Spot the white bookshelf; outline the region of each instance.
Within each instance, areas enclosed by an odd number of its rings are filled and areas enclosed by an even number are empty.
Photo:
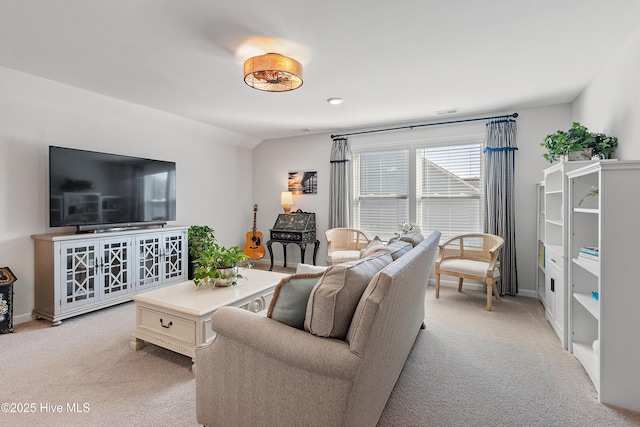
[[[584,166],[593,163],[592,161],[572,161],[555,164],[544,170],[544,181],[540,186],[544,188],[544,196],[542,202],[544,214],[543,224],[544,246],[544,302],[546,317],[564,348],[568,348],[568,312],[567,308],[568,294],[567,286],[568,282],[568,214],[566,215],[569,209],[567,172]]]
[[[640,222],[637,217],[640,209],[640,161],[626,161],[602,160],[568,172],[570,209],[568,254],[570,259],[569,280],[571,292],[569,302],[569,349],[584,367],[597,390],[600,402],[634,410],[640,410],[640,312],[640,260],[638,256],[638,240],[640,236]],[[586,259],[579,256],[581,247],[597,247],[599,254],[597,261]],[[598,196],[587,197],[578,205],[591,186],[598,186]],[[598,298],[594,298],[592,292],[597,292]],[[597,339],[600,346],[593,345]]]
[[[546,261],[545,256],[545,207],[544,203],[545,197],[545,191],[544,180],[536,184],[537,203],[536,246],[537,259],[536,270],[536,294],[538,299],[546,306],[545,289],[545,279],[546,275],[545,268]]]

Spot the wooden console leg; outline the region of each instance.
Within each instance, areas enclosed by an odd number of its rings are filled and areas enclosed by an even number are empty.
[[[133,338],[130,342],[130,348],[135,351],[137,351],[141,349],[145,346],[145,341],[137,338]]]

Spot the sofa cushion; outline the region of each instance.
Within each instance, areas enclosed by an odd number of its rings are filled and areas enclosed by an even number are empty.
[[[303,330],[309,296],[313,288],[320,279],[324,273],[320,272],[309,274],[296,274],[283,278],[275,288],[274,293],[267,312],[267,317],[271,318],[287,325]]]
[[[365,289],[375,274],[393,261],[388,252],[381,252],[366,258],[333,266],[327,270],[311,292],[307,306],[304,329],[315,335],[341,339],[345,338],[357,305]]]
[[[399,240],[411,243],[414,247],[424,240],[424,237],[420,231],[416,230],[415,230],[401,236]]]
[[[297,266],[296,270],[296,274],[308,274],[324,272],[329,267],[327,266],[318,266],[309,264],[299,263]]]
[[[390,243],[386,246],[390,253],[392,258],[394,261],[406,253],[413,248],[412,244],[405,241],[397,240]]]

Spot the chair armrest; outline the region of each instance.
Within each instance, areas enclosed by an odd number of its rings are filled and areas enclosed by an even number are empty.
[[[335,339],[319,337],[255,313],[235,307],[222,307],[212,314],[212,329],[219,335],[235,340],[256,351],[295,367],[326,376],[347,380],[351,380],[356,377],[361,357],[351,352],[348,342]]]

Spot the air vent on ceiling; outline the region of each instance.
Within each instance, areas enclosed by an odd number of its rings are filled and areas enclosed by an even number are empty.
[[[451,109],[440,110],[436,111],[436,114],[439,116],[455,114],[459,112],[459,109],[457,108],[449,108]]]

